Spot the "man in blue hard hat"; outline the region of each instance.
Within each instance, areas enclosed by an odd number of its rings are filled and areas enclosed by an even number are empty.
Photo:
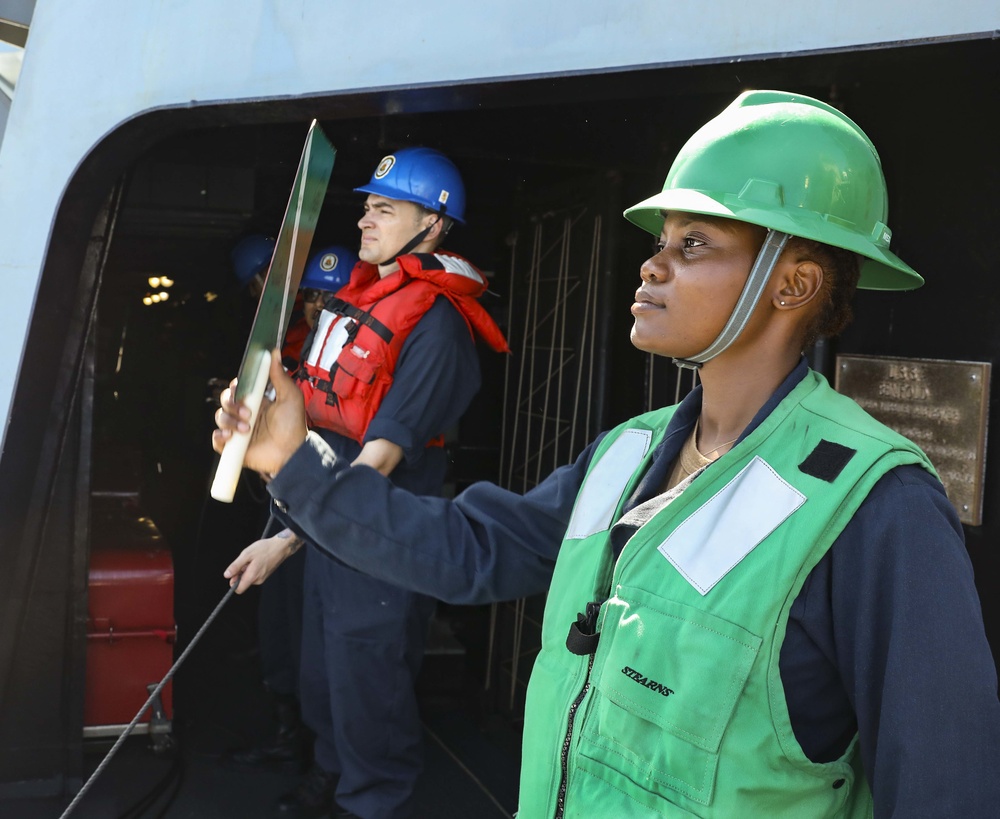
[[[486,277],[465,259],[438,249],[453,223],[465,223],[465,190],[456,166],[440,152],[427,148],[406,148],[383,158],[368,183],[355,190],[367,195],[360,220],[360,258],[347,285],[327,299],[309,339],[296,376],[307,405],[310,424],[342,458],[376,469],[398,486],[420,495],[440,495],[447,469],[442,435],[458,421],[481,385],[474,339],[479,334],[496,350],[507,350],[503,334],[476,299],[486,290]],[[314,764],[297,788],[279,801],[281,815],[401,819],[412,816],[412,795],[422,764],[422,733],[413,686],[423,657],[426,632],[437,601],[365,575],[308,547],[306,552],[300,692],[304,722],[315,732]],[[287,530],[247,548],[277,562],[302,545],[298,535]]]
[[[349,282],[351,272],[358,260],[357,253],[343,245],[332,245],[315,252],[308,261],[299,286],[299,293],[282,349],[283,364],[290,373],[297,369],[305,343],[328,298]]]
[[[263,279],[273,254],[275,245],[275,239],[261,234],[249,234],[240,239],[233,247],[230,253],[234,273],[241,287],[246,287],[251,296],[255,299],[259,297],[263,287]]]

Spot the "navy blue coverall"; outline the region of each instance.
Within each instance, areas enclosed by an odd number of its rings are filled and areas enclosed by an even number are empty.
[[[365,819],[398,819],[411,815],[410,801],[422,764],[422,732],[413,685],[422,660],[427,629],[436,604],[434,598],[408,590],[406,582],[378,580],[313,547],[307,537],[300,692],[303,720],[316,733],[315,760],[322,769],[339,774],[335,801],[342,807]],[[404,342],[391,386],[367,432],[364,440],[386,439],[402,447],[405,456],[389,477],[393,484],[418,495],[440,495],[447,468],[445,449],[425,444],[457,423],[480,387],[479,357],[465,320],[447,300],[439,297]],[[362,449],[358,442],[329,431],[317,430],[337,457],[350,464]],[[356,499],[367,515],[384,516],[376,497]],[[329,536],[340,537],[335,528]]]

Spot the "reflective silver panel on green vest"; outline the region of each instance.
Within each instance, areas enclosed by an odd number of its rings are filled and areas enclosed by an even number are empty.
[[[805,502],[806,497],[783,480],[761,456],[756,456],[740,472],[710,499],[680,524],[657,548],[701,595],[705,595],[738,563]]]
[[[652,437],[652,431],[647,429],[627,429],[613,442],[588,475],[578,495],[574,510],[565,535],[566,539],[584,538],[609,528],[624,491],[636,470],[648,451]]]

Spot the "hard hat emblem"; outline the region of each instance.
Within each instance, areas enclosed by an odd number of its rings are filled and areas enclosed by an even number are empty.
[[[326,253],[321,258],[319,264],[320,269],[325,272],[333,271],[338,266],[338,256],[333,253]]]
[[[381,179],[387,175],[394,165],[396,161],[395,155],[388,155],[381,160],[374,174],[374,178]]]
[[[443,205],[447,203],[449,196],[449,191],[442,189],[438,197],[438,202]]]

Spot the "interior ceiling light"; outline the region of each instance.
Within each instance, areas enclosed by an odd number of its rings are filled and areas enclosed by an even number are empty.
[[[159,294],[153,294],[150,298],[153,303],[157,303],[161,301],[161,298]]]
[[[155,288],[159,287],[161,282],[160,277],[156,276],[150,276],[147,280],[150,287]]]
[[[143,297],[142,301],[144,305],[148,306],[152,304],[153,303],[151,298],[148,294],[147,296]]]
[[[158,294],[161,301],[167,301],[169,297],[169,293],[166,291],[162,291]]]
[[[168,288],[174,284],[174,280],[166,276],[160,276],[160,286]]]

